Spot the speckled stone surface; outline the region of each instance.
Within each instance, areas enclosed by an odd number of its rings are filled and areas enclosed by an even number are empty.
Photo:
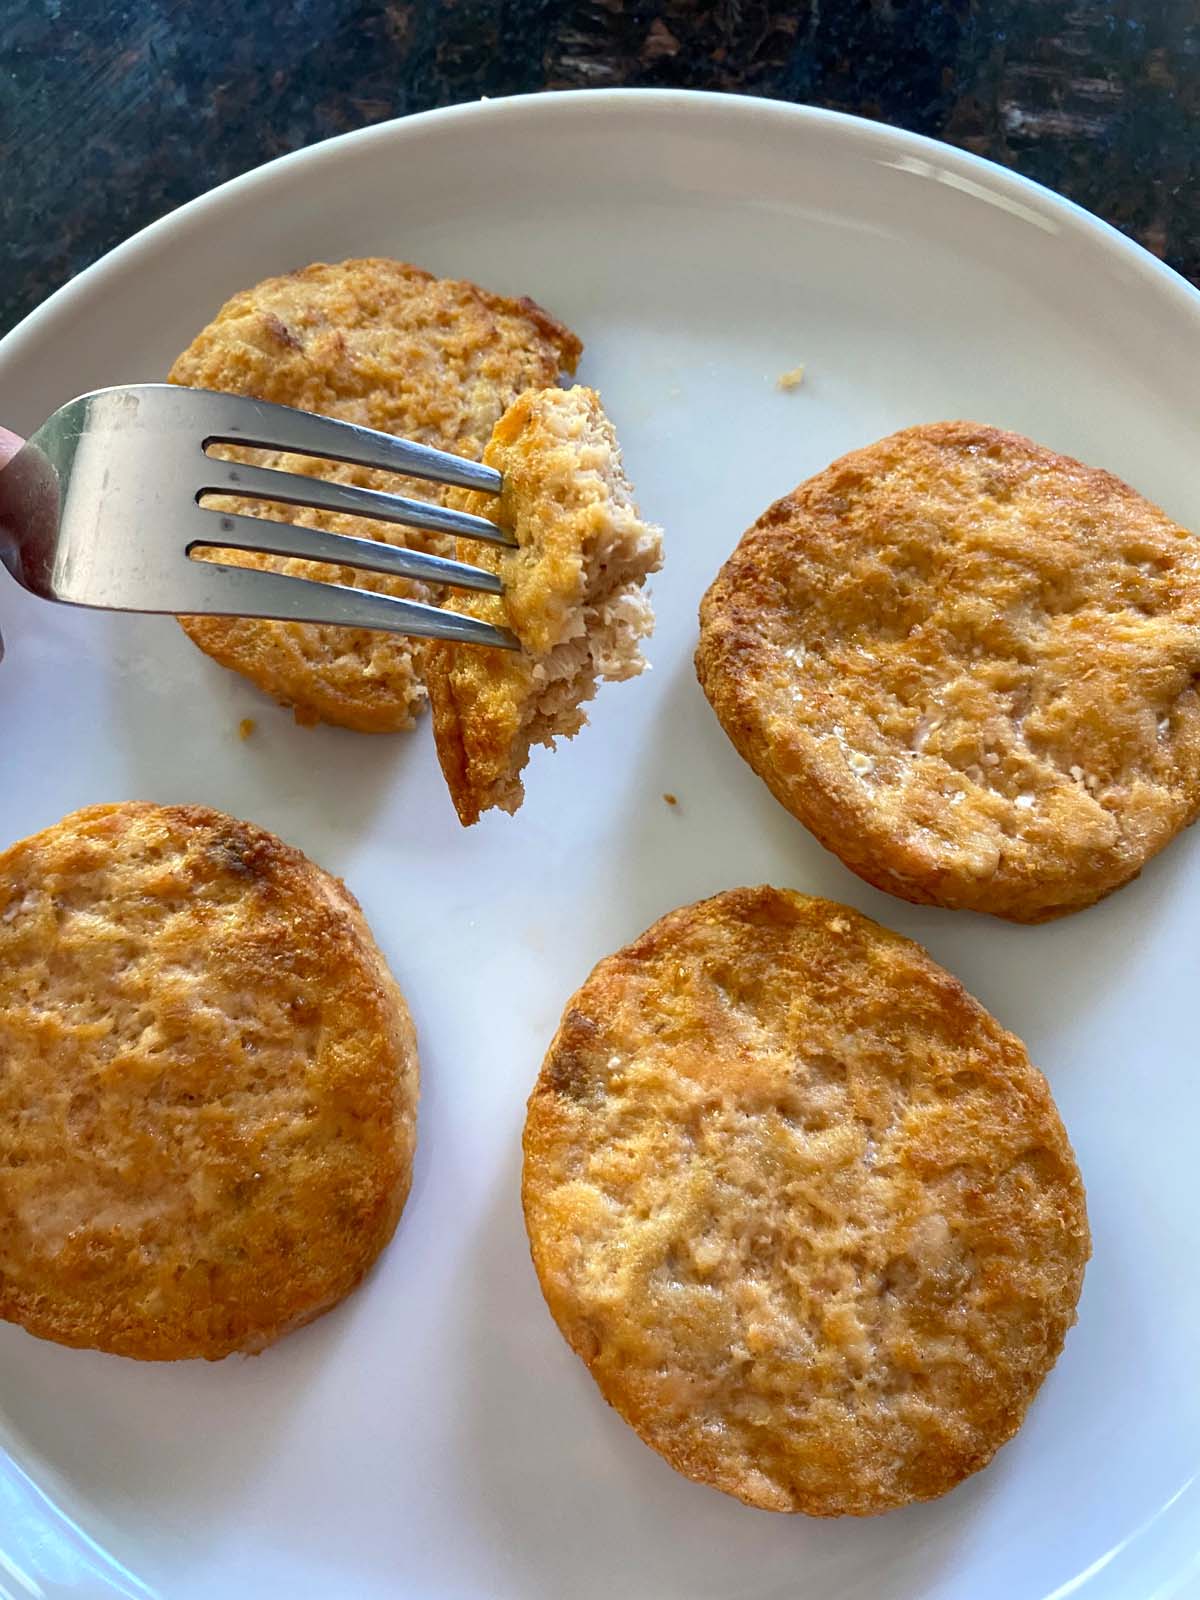
[[[1131,234],[1200,284],[1200,0],[809,0],[785,6],[757,0],[411,0],[4,0],[0,20],[0,330],[7,329],[62,282],[141,226],[208,188],[274,156],[343,131],[432,106],[539,89],[622,85],[694,87],[753,93],[849,111],[942,138],[1008,165],[1059,190]]]

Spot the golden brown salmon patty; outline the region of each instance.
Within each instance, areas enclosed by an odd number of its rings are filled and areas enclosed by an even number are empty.
[[[461,822],[470,826],[489,807],[515,813],[525,794],[520,776],[533,746],[576,734],[587,719],[582,705],[595,695],[599,681],[623,681],[644,671],[641,642],[653,629],[653,613],[643,585],[661,563],[661,530],[639,517],[614,430],[594,390],[578,386],[527,392],[500,418],[483,459],[504,475],[500,497],[452,490],[449,503],[499,523],[516,539],[515,551],[460,541],[458,555],[502,576],[503,595],[454,595],[452,608],[510,630],[523,646],[519,653],[435,643],[428,648],[427,675],[439,759]]]
[[[332,416],[478,459],[503,409],[526,388],[554,384],[563,370],[573,372],[582,348],[576,336],[529,300],[498,297],[468,282],[440,280],[413,266],[383,258],[320,264],[266,281],[233,297],[172,366],[171,382],[243,394]],[[189,636],[207,653],[294,709],[301,722],[323,721],[365,732],[391,732],[410,727],[424,700],[422,642],[400,636],[313,624],[211,617],[182,619]],[[441,552],[448,540],[364,519],[223,497],[211,502],[221,509]],[[222,454],[342,483],[439,501],[445,490],[388,473],[285,454],[226,449]],[[420,584],[300,561],[225,551],[223,560],[428,600],[436,597]]]
[[[737,889],[669,914],[623,951],[601,962],[568,1005],[528,1106],[523,1199],[535,1267],[553,1317],[612,1405],[678,1471],[764,1509],[866,1515],[942,1494],[985,1464],[1015,1432],[1073,1323],[1090,1244],[1081,1176],[1046,1083],[1020,1044],[916,945],[840,905],[770,888]]]
[[[1037,922],[1087,906],[1132,878],[1200,810],[1200,542],[1118,479],[1014,435],[966,421],[914,427],[844,457],[771,507],[746,534],[703,600],[697,666],[700,682],[734,745],[787,809],[865,880],[911,901],[990,912],[1020,922]]]
[[[255,1351],[327,1310],[353,1289],[393,1233],[409,1187],[418,1087],[417,1045],[406,1007],[354,899],[341,883],[269,833],[206,808],[127,803],[83,809],[0,855],[0,1314],[44,1338],[144,1359],[221,1358],[234,1351]]]

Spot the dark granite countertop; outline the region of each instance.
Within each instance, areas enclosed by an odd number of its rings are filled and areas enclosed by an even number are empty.
[[[1189,0],[806,0],[790,5],[744,0],[241,0],[6,0],[0,24],[0,206],[4,245],[0,331],[7,329],[52,290],[133,231],[211,186],[277,155],[345,130],[433,106],[538,89],[626,85],[708,88],[758,94],[851,111],[941,138],[1016,168],[1068,195],[1123,229],[1200,284],[1200,3]]]

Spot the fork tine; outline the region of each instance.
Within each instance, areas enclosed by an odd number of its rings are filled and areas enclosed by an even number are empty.
[[[512,633],[474,618],[426,604],[361,589],[213,562],[191,562],[187,581],[183,584],[178,609],[181,614],[247,616],[357,628],[519,651],[521,645]]]
[[[342,421],[251,398],[201,390],[188,391],[205,397],[211,417],[203,429],[202,448],[219,443],[279,450],[348,462],[493,494],[499,493],[502,478],[496,470],[436,449]]]
[[[356,568],[388,575],[496,594],[502,593],[502,578],[472,565],[382,542],[251,516],[238,516],[205,511],[205,520],[212,519],[211,533],[188,542],[188,554],[200,546],[227,547]]]
[[[279,502],[410,526],[429,531],[513,548],[515,540],[502,529],[485,518],[398,495],[257,466],[206,458],[198,496],[219,493]]]

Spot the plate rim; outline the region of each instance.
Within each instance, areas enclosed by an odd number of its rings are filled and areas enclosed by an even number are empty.
[[[724,118],[809,128],[860,148],[868,156],[899,151],[930,167],[932,176],[1005,209],[1031,210],[1069,228],[1104,254],[1115,257],[1200,331],[1200,289],[1130,236],[1068,197],[999,163],[928,136],[852,114],[765,97],[689,89],[603,88],[542,91],[463,102],[392,118],[332,136],[263,162],[181,203],[107,251],[48,296],[0,338],[0,363],[21,358],[49,323],[118,274],[140,254],[168,241],[208,208],[272,183],[295,167],[315,168],[338,163],[350,150],[412,139],[461,123],[502,123],[522,118],[596,117],[635,108],[674,117]]]

